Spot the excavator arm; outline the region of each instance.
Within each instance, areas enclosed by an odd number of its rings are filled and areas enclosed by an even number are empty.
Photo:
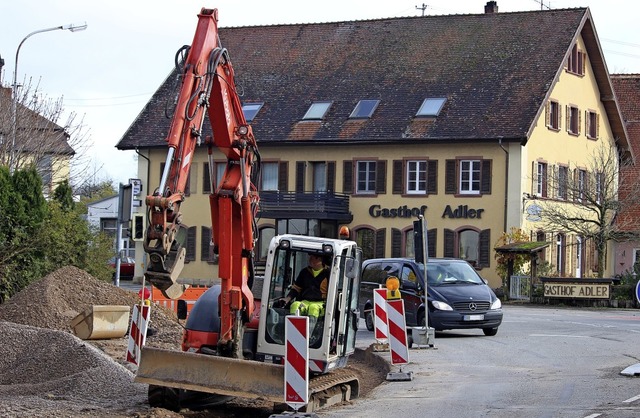
[[[159,187],[145,199],[149,222],[144,239],[144,247],[149,256],[146,278],[169,298],[177,298],[184,292],[184,286],[177,281],[184,264],[186,232],[180,212],[196,147],[204,143],[208,147],[210,177],[213,190],[213,152],[215,148],[227,157],[226,171],[209,198],[214,249],[219,255],[219,276],[221,283],[220,307],[221,329],[218,344],[222,354],[233,357],[240,357],[242,324],[252,318],[254,302],[250,287],[253,278],[253,255],[255,231],[255,219],[259,198],[250,178],[258,174],[260,160],[255,138],[245,119],[235,85],[233,68],[227,51],[220,45],[217,26],[217,10],[203,8],[198,16],[198,26],[191,46],[182,48],[187,57],[180,64],[181,85],[168,135],[166,139],[169,148]],[[213,134],[213,138],[203,138],[203,126],[207,114]]]

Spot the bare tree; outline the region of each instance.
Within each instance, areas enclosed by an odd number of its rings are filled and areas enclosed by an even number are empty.
[[[61,175],[65,178],[84,171],[90,162],[87,151],[90,145],[90,137],[81,117],[74,112],[66,112],[63,106],[63,98],[51,99],[42,93],[38,85],[28,80],[18,90],[16,101],[14,104],[11,88],[0,88],[0,164],[16,170],[35,164],[45,184],[52,188],[56,186],[50,182]]]
[[[590,157],[586,167],[576,164],[564,166],[558,165],[548,169],[546,182],[549,186],[551,199],[539,201],[544,229],[550,231],[571,233],[593,241],[598,257],[597,276],[603,278],[607,253],[607,242],[612,241],[622,241],[640,238],[640,218],[636,216],[629,216],[640,203],[640,183],[636,181],[619,181],[626,177],[619,175],[633,169],[633,160],[629,157],[620,157],[615,149],[601,148]]]

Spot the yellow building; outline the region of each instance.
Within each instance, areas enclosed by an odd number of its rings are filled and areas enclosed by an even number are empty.
[[[495,270],[494,247],[501,234],[513,227],[524,229],[534,240],[553,241],[545,256],[559,275],[588,277],[594,267],[587,243],[562,231],[543,231],[531,205],[542,201],[567,204],[560,184],[547,185],[541,170],[576,172],[598,148],[616,150],[616,139],[624,152],[626,135],[588,8],[498,14],[496,2],[488,2],[483,14],[417,17],[329,23],[220,28],[220,39],[230,53],[245,113],[257,137],[262,161],[259,257],[264,259],[265,245],[273,234],[286,232],[336,237],[339,225],[348,225],[367,257],[413,256],[413,221],[423,214],[429,226],[429,256],[465,258],[496,288],[502,284]],[[155,94],[119,142],[118,149],[136,149],[140,154],[138,175],[145,186],[143,193],[151,193],[158,184],[167,152],[164,140],[170,122],[163,115],[167,98],[173,96],[174,72]],[[182,206],[183,221],[190,229],[184,278],[216,278],[216,261],[210,249],[207,162],[206,147],[200,147],[192,163],[188,196]],[[219,154],[213,171],[218,174],[224,160]],[[206,125],[203,136],[212,134]]]

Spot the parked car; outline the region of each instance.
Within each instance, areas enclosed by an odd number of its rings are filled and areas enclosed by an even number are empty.
[[[122,256],[120,266],[120,279],[125,279],[132,280],[134,276],[135,270],[135,259],[131,257],[127,256]],[[115,278],[116,257],[114,256],[109,260],[109,264],[114,270],[113,277]]]
[[[485,335],[490,336],[496,335],[503,317],[501,302],[487,283],[468,262],[458,259],[433,258],[427,261],[428,318],[430,327],[438,331],[452,329],[482,329]],[[364,318],[368,330],[374,329],[373,303],[373,289],[385,286],[386,279],[391,276],[396,276],[400,282],[400,292],[404,302],[406,323],[407,327],[424,326],[425,319],[424,308],[424,265],[408,258],[386,258],[382,259],[370,259],[363,262],[360,292],[360,311]]]

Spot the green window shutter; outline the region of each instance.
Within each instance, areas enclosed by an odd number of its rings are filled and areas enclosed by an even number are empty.
[[[438,186],[437,181],[437,176],[438,160],[427,160],[427,194],[437,194],[437,190]]]
[[[384,258],[385,256],[386,233],[386,230],[387,229],[383,228],[376,231],[375,257],[378,258]]]
[[[456,168],[457,164],[456,160],[446,160],[445,175],[445,194],[453,194],[457,193],[457,177]]]
[[[486,229],[481,231],[479,235],[479,244],[478,267],[490,267],[490,230]]]
[[[492,172],[492,160],[482,160],[481,167],[481,194],[491,194]]]
[[[296,192],[304,192],[305,190],[305,178],[306,162],[302,161],[297,161],[296,164]]]
[[[281,192],[287,192],[288,190],[288,162],[284,161],[279,163],[278,174],[278,191]]]
[[[402,194],[404,190],[403,191],[404,167],[404,162],[401,160],[394,160],[393,163],[392,194]]]
[[[391,240],[392,238],[391,247],[391,257],[402,257],[402,232],[396,228],[391,228]]]
[[[335,161],[329,161],[331,162],[327,162],[327,191],[332,193],[335,192],[335,183],[336,177],[335,170],[335,165],[336,165]]]
[[[343,161],[343,193],[351,194],[353,191],[353,161],[349,160],[345,160],[347,161]]]
[[[449,229],[444,229],[444,257],[455,257],[455,235],[454,231]]]
[[[376,194],[386,194],[386,161],[382,160],[376,161]]]

